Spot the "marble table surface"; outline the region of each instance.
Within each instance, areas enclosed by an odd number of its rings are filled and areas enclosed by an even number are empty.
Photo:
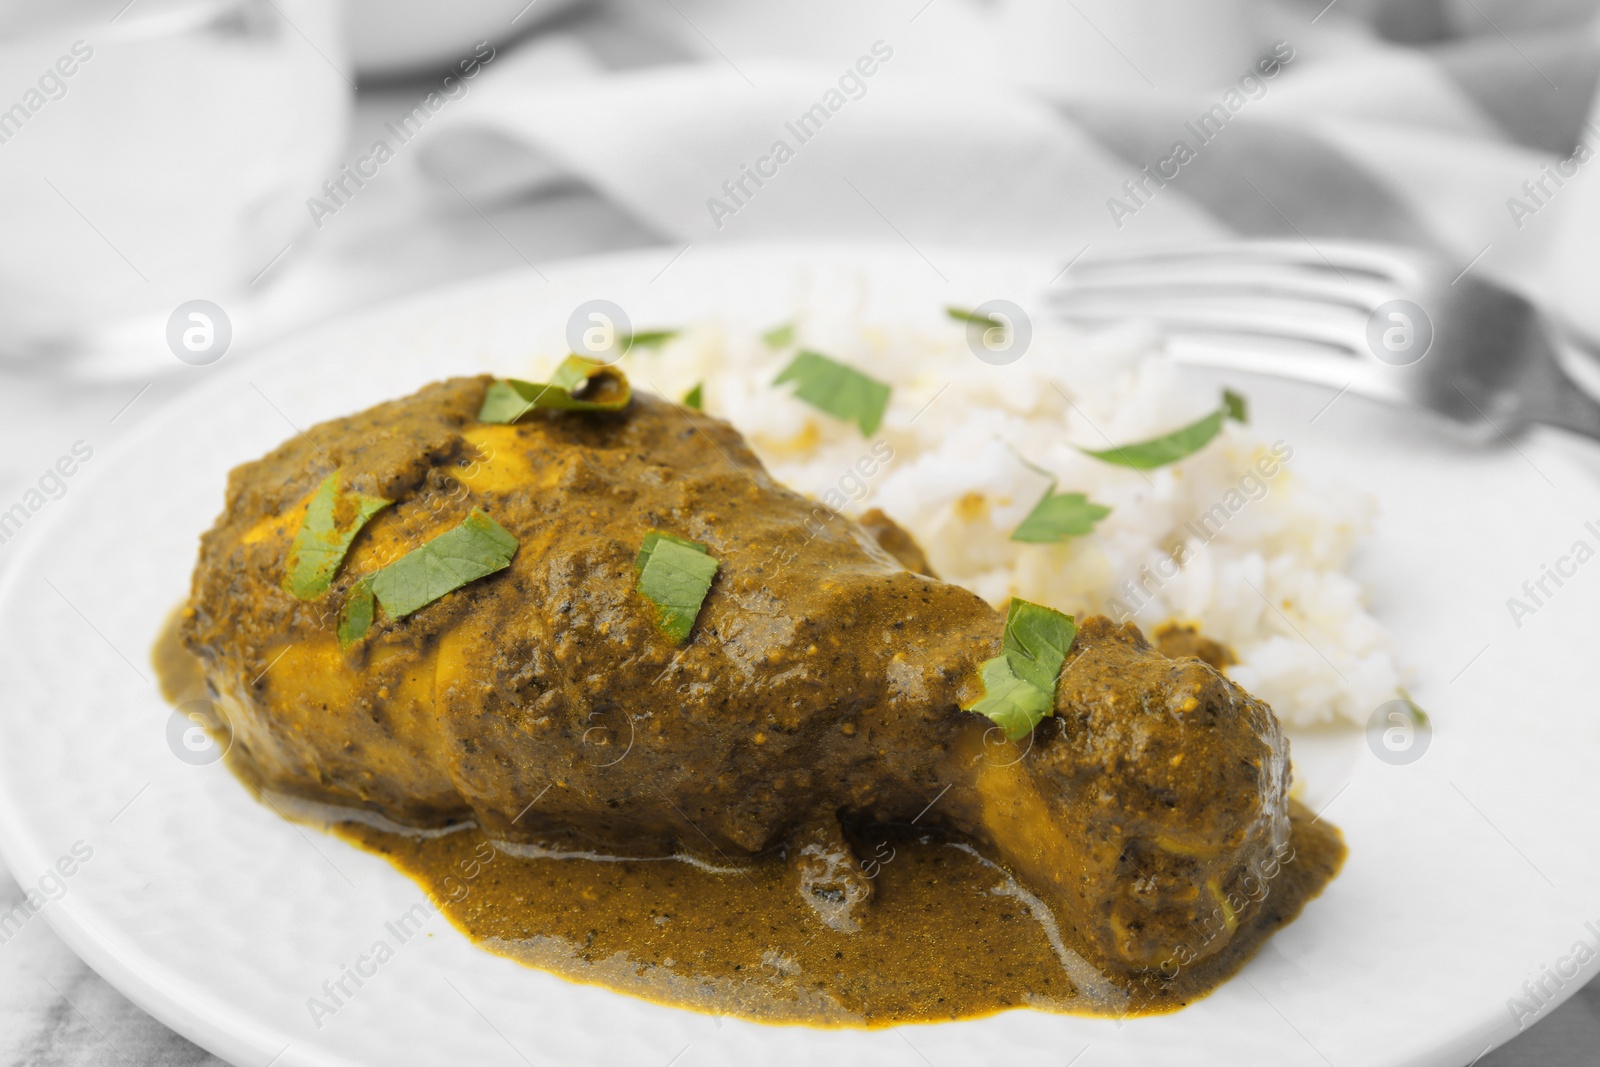
[[[467,205],[444,203],[433,197],[420,177],[398,169],[364,198],[301,258],[285,264],[282,286],[302,293],[297,313],[301,325],[440,283],[573,255],[661,244],[663,239],[583,189],[576,189],[480,215]],[[223,1063],[149,1017],[78,960],[44,922],[32,922],[0,947],[0,1065],[109,1067],[210,1065]],[[79,436],[110,441],[136,428],[196,381],[195,368],[177,367],[123,379],[84,381],[0,364],[0,501],[13,499],[25,482]],[[1478,1067],[1591,1067],[1600,1062],[1600,985],[1597,980],[1511,1043],[1477,1059]],[[362,93],[352,131],[351,144],[365,143],[368,133],[410,93],[404,88]],[[0,911],[7,911],[24,899],[14,879],[0,867]],[[18,547],[15,541],[0,548],[0,569]],[[251,359],[247,350],[228,360]]]

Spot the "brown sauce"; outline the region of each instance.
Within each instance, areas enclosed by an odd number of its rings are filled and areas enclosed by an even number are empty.
[[[493,842],[470,823],[446,832],[408,830],[370,815],[277,798],[274,807],[386,858],[417,883],[455,926],[482,948],[563,977],[658,1003],[774,1023],[867,1027],[972,1018],[1021,1007],[1103,1017],[1174,1011],[1205,995],[1240,968],[1269,935],[1296,917],[1338,871],[1346,852],[1338,831],[1292,803],[1291,850],[1238,914],[1238,928],[1224,948],[1197,965],[1172,967],[1118,985],[1096,973],[1043,904],[968,846],[910,826],[847,827],[853,847],[874,879],[875,898],[867,921],[855,933],[841,933],[822,923],[794,889],[786,857],[776,852],[720,870],[679,859],[639,860],[528,855],[529,847]],[[176,611],[152,654],[164,695],[175,703],[195,698],[204,686],[195,662],[178,641]],[[231,758],[228,765],[254,790],[246,768]],[[1197,928],[1197,946],[1211,934]]]
[[[180,628],[189,609],[181,604],[169,613],[151,653],[151,660],[159,690],[166,701],[175,706],[190,700],[206,698],[208,691],[199,660],[186,649],[181,641]]]
[[[712,873],[672,860],[640,862],[520,857],[501,850],[474,828],[437,836],[411,836],[348,821],[332,827],[339,837],[386,857],[429,893],[454,925],[486,949],[561,976],[661,1003],[770,1022],[873,1027],[971,1018],[1019,1007],[1092,1015],[1150,1014],[1175,1010],[1204,995],[1244,964],[1263,939],[1293,918],[1337,870],[1345,851],[1337,833],[1298,811],[1293,821],[1292,856],[1227,948],[1199,966],[1123,989],[1106,982],[1070,950],[1070,932],[1054,930],[1049,911],[1002,870],[960,845],[905,827],[864,827],[851,834],[858,856],[879,856],[871,917],[856,933],[838,933],[820,922],[795,892],[783,856],[765,857],[737,873]]]

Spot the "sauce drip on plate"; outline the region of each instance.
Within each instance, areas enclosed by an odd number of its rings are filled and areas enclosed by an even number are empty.
[[[913,826],[847,826],[852,847],[874,882],[874,904],[859,930],[845,934],[825,925],[796,892],[790,865],[781,851],[723,866],[685,858],[636,858],[544,854],[526,845],[493,841],[471,822],[440,830],[410,829],[365,812],[274,795],[275,808],[387,859],[417,883],[452,924],[483,948],[554,974],[654,1002],[775,1023],[871,1027],[972,1018],[1020,1007],[1092,1015],[1136,1015],[1173,1011],[1205,995],[1240,968],[1270,934],[1293,919],[1337,872],[1346,852],[1338,832],[1293,803],[1291,851],[1237,917],[1239,929],[1220,952],[1194,965],[1115,984],[1093,970],[1042,902],[969,846]],[[152,655],[166,697],[176,703],[204,696],[198,665],[178,642],[176,612]],[[228,764],[254,790],[248,767],[230,757]],[[430,906],[418,904],[416,919],[426,920]]]

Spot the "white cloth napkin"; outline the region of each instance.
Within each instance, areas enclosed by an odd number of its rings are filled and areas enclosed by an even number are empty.
[[[1088,248],[1245,235],[1368,239],[1430,246],[1528,289],[1543,289],[1559,215],[1578,208],[1581,163],[1561,188],[1546,177],[1546,165],[1562,169],[1581,139],[1600,148],[1600,134],[1585,124],[1600,62],[1600,49],[1586,24],[1547,25],[1586,17],[1592,5],[1559,2],[1521,20],[1535,29],[1500,33],[1506,10],[1480,32],[1416,47],[1392,43],[1339,12],[1287,4],[1262,10],[1263,67],[1252,63],[1212,89],[1193,93],[1079,91],[1047,99],[1005,78],[1003,24],[984,22],[980,7],[935,26],[943,0],[917,23],[868,25],[851,53],[835,38],[825,59],[775,60],[719,48],[719,26],[703,21],[680,31],[665,66],[621,66],[604,55],[607,30],[540,37],[498,62],[466,104],[449,115],[423,148],[422,167],[481,205],[577,182],[597,190],[654,230],[680,243],[757,239],[902,241],[913,246],[977,244],[1056,252],[1064,262]],[[1394,0],[1377,13],[1415,10],[1416,0]],[[1194,158],[1170,163],[1180,142]],[[816,120],[801,128],[798,117],[820,106]],[[1588,262],[1564,266],[1600,275]],[[1161,185],[1149,173],[1175,174]]]
[[[428,141],[422,165],[474,199],[527,194],[567,180],[581,180],[678,241],[789,239],[883,240],[983,243],[1058,250],[1074,237],[1106,229],[1105,193],[1128,178],[1128,165],[1044,102],[984,85],[947,86],[898,73],[891,45],[880,63],[866,43],[862,50],[875,74],[774,59],[742,64],[740,73],[718,64],[685,64],[558,82],[534,77],[537,63],[496,71],[456,121]],[[1216,232],[1200,211],[1174,203],[1166,225],[1177,233],[1198,236]]]

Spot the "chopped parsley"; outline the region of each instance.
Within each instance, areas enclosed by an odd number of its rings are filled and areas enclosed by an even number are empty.
[[[819,410],[842,420],[856,422],[864,435],[872,435],[881,423],[891,392],[890,386],[828,357],[812,351],[800,351],[774,381],[775,385],[792,381],[798,384],[796,396]]]
[[[341,646],[346,648],[365,635],[373,624],[375,613],[375,601],[369,576],[361,579],[355,583],[342,606],[338,619],[337,635]]]
[[[703,410],[703,382],[695,384],[684,396],[682,400],[683,406],[698,410]]]
[[[776,350],[788,347],[793,343],[795,336],[794,323],[785,323],[768,331],[762,335],[763,341],[771,348]]]
[[[1222,405],[1216,411],[1172,433],[1143,442],[1102,450],[1083,450],[1087,455],[1106,462],[1141,470],[1153,469],[1179,461],[1201,450],[1215,438],[1229,419],[1243,423],[1249,421],[1245,398],[1230,391],[1224,391]]]
[[[517,538],[476,507],[461,523],[355,583],[340,613],[339,638],[345,646],[365,636],[374,618],[374,600],[390,618],[401,619],[471,582],[506,568],[518,549]]]
[[[1007,325],[1000,320],[968,310],[950,306],[946,306],[945,310],[948,317],[957,321],[978,325],[991,329],[996,328],[1003,328]]]
[[[986,695],[966,710],[985,715],[1004,731],[1007,738],[1014,741],[1027,736],[1037,724],[1050,714],[1054,705],[1053,693],[1042,690],[1017,675],[1010,657],[1002,656],[989,659],[981,665],[980,673]]]
[[[1077,631],[1074,619],[1050,608],[1012,597],[1003,633],[1001,655],[985,661],[980,668],[985,695],[965,709],[987,716],[1003,729],[1008,739],[1015,741],[1027,736],[1054,709],[1057,681]]]
[[[1090,533],[1098,522],[1110,514],[1112,509],[1092,502],[1083,493],[1057,493],[1053,482],[1044,495],[1012,534],[1010,539],[1017,542],[1032,543],[1058,543],[1073,537]]]
[[[1405,688],[1399,687],[1397,691],[1401,700],[1406,704],[1411,717],[1417,726],[1425,727],[1430,725],[1430,716],[1418,705]]]
[[[633,334],[623,340],[621,346],[625,352],[633,347],[658,349],[673,339],[677,337],[680,331],[675,329],[646,331]]]
[[[301,600],[312,600],[326,592],[337,573],[355,537],[371,518],[390,505],[391,501],[345,490],[340,487],[340,475],[336,472],[324,479],[310,500],[305,515],[289,549],[282,587]]]
[[[478,415],[480,422],[503,424],[514,423],[530,411],[537,409],[589,412],[617,411],[627,406],[631,398],[631,390],[625,374],[613,367],[596,363],[578,356],[570,356],[558,366],[549,383],[535,383],[514,379],[497,380],[489,386]]]
[[[688,638],[720,563],[709,554],[708,545],[651,529],[645,536],[635,562],[637,592],[655,606],[657,627],[676,644],[683,644]]]

